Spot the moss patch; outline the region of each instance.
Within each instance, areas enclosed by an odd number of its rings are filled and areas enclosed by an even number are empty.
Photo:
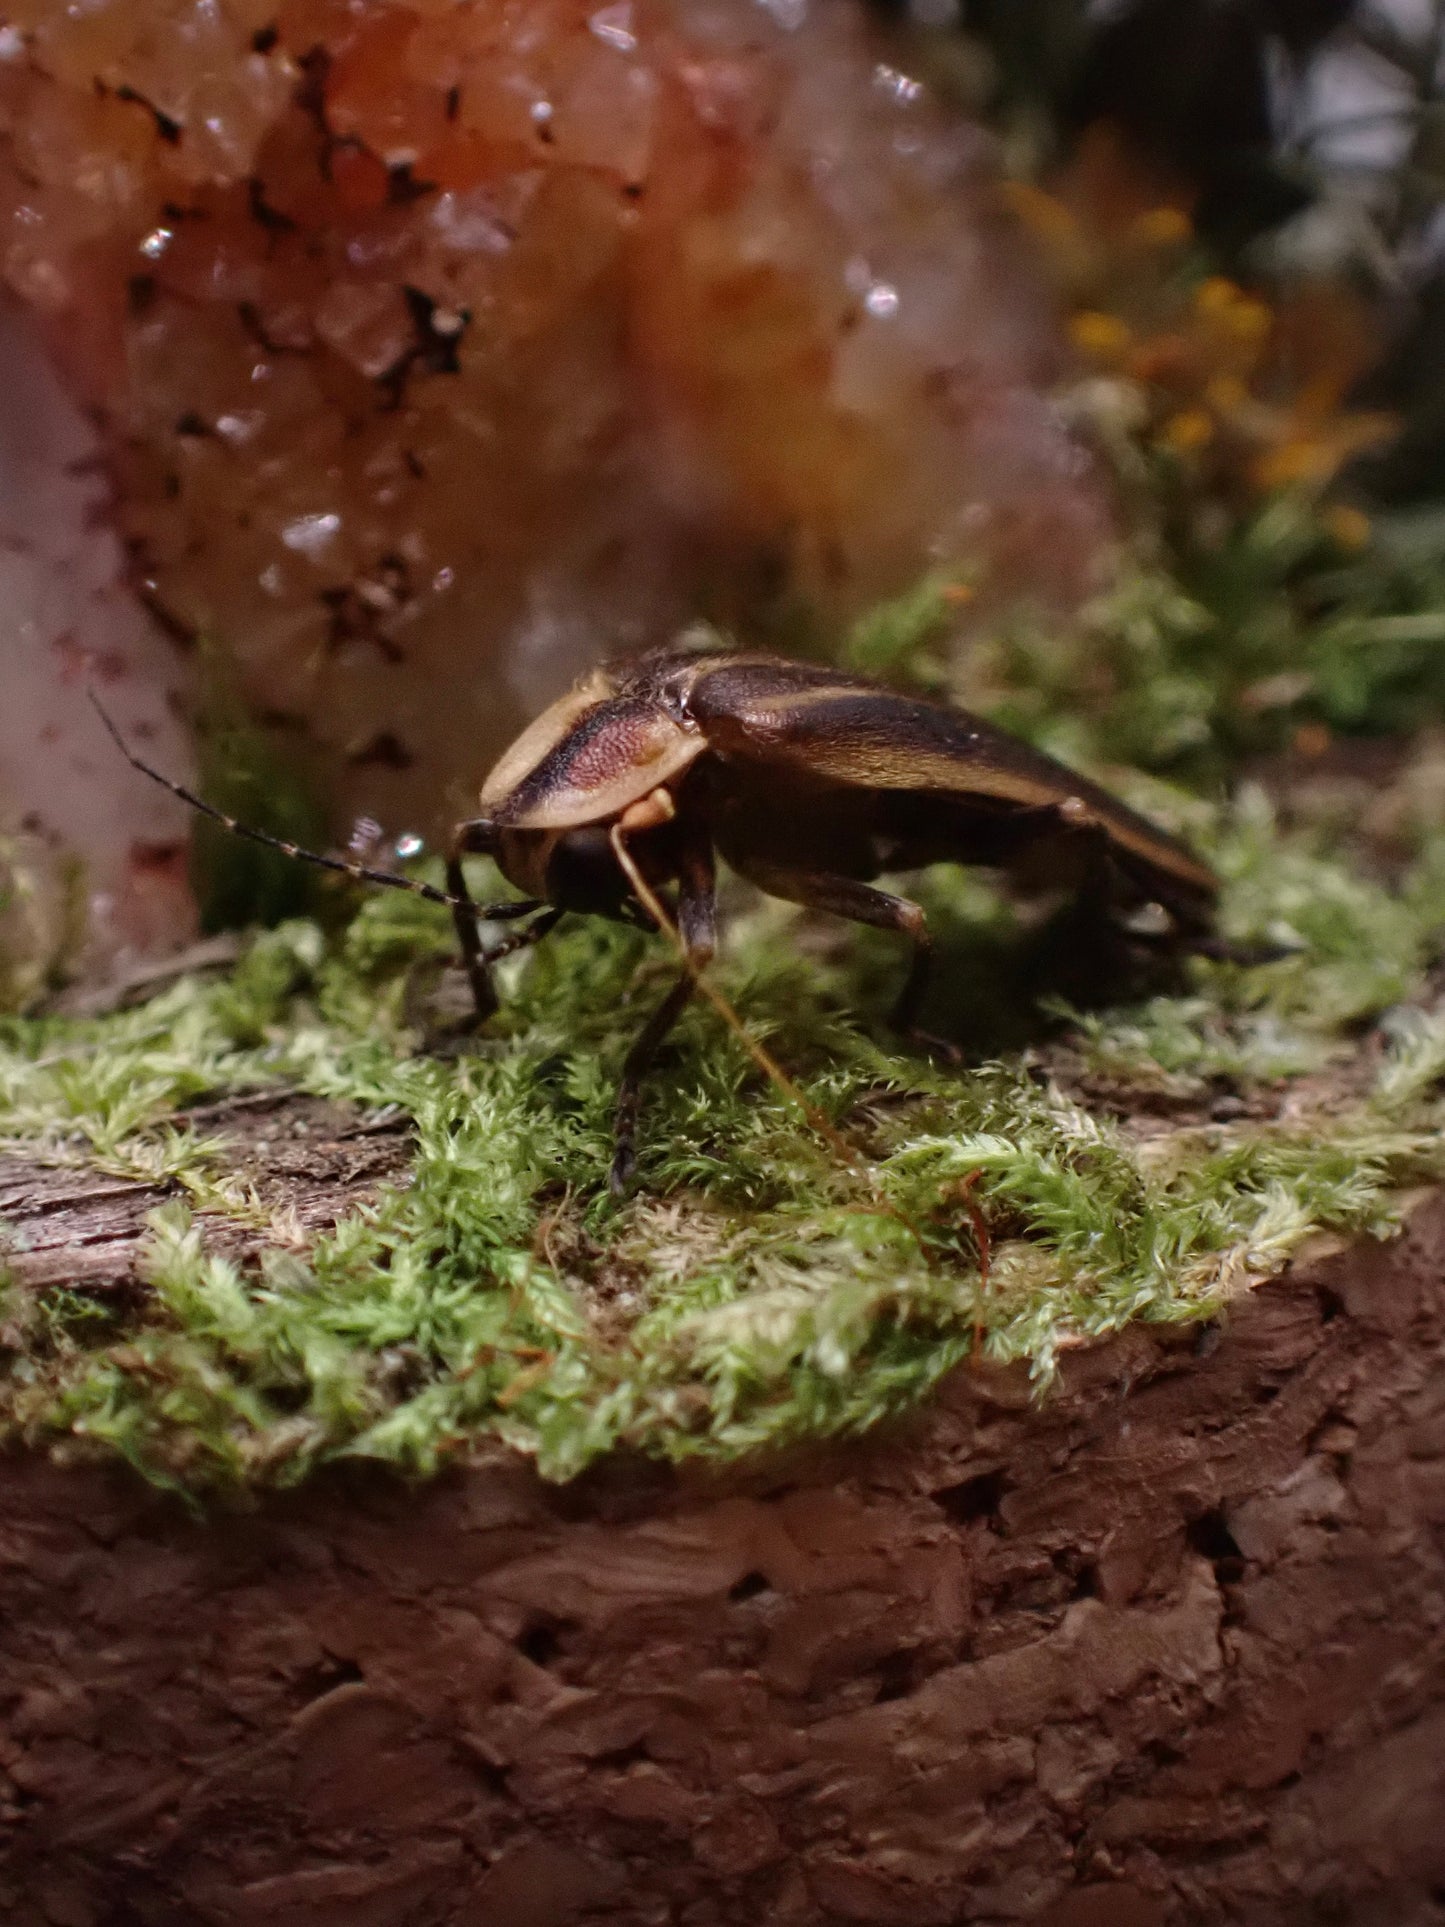
[[[714,1458],[863,1427],[918,1398],[969,1351],[1027,1361],[1043,1386],[1063,1349],[1137,1319],[1199,1320],[1282,1266],[1314,1230],[1389,1233],[1405,1187],[1445,1176],[1445,1006],[1437,973],[1445,914],[1445,758],[1428,731],[1414,743],[1342,744],[1266,792],[1245,785],[1227,805],[1186,796],[1143,774],[1113,776],[1131,800],[1194,840],[1225,878],[1223,929],[1238,940],[1295,946],[1295,954],[1253,969],[1194,961],[1165,982],[1130,978],[1084,918],[1023,914],[974,876],[941,869],[921,881],[942,961],[929,1026],[964,1042],[968,1068],[949,1070],[900,1051],[875,1026],[902,965],[895,943],[735,894],[719,979],[752,1027],[860,1154],[844,1163],[758,1074],[706,1005],[689,1012],[646,1097],[638,1191],[620,1204],[606,1190],[614,1093],[625,1050],[675,968],[660,942],[577,918],[504,973],[505,1007],[484,1036],[444,1036],[433,1013],[453,937],[444,911],[387,893],[261,934],[224,979],[185,978],[143,1006],[96,1020],[0,1019],[0,1142],[17,1156],[161,1187],[133,1293],[8,1286],[0,1421],[9,1437],[63,1452],[114,1452],[183,1492],[293,1481],[338,1456],[374,1457],[423,1474],[488,1437],[505,1440],[563,1479],[613,1447]],[[941,575],[858,627],[844,655],[895,677],[953,687],[1072,761],[1131,761],[1206,783],[1309,728],[1429,718],[1438,681],[1438,584],[1400,585],[1378,558],[1356,581],[1298,574],[1312,534],[1284,502],[1235,534],[1207,582],[1128,572],[1069,638],[1016,631],[973,646],[953,673],[940,647],[959,601],[958,580]],[[406,1173],[320,1235],[305,1231],[206,1122],[228,1093],[294,1092],[407,1128],[413,1147]],[[986,1287],[980,1272],[977,1213],[993,1250]]]
[[[1281,831],[1258,793],[1223,811],[1147,784],[1137,797],[1198,839],[1227,877],[1224,925],[1235,937],[1298,940],[1301,954],[1252,970],[1195,961],[1185,980],[1113,1010],[1054,1011],[1022,1048],[952,1071],[895,1051],[869,1023],[898,957],[884,938],[827,932],[781,907],[741,898],[720,977],[742,1012],[863,1154],[867,1177],[841,1163],[755,1071],[706,1006],[691,1012],[647,1096],[639,1190],[619,1205],[606,1192],[612,1098],[625,1047],[673,968],[662,946],[635,933],[575,919],[511,972],[505,1009],[489,1035],[438,1048],[419,1014],[451,941],[445,914],[413,899],[371,898],[338,937],[297,921],[260,936],[224,981],[183,980],[143,1007],[92,1021],[6,1020],[0,1094],[10,1150],[166,1186],[172,1195],[151,1217],[139,1302],[116,1312],[77,1293],[10,1289],[3,1336],[11,1349],[0,1408],[10,1438],[122,1454],[152,1479],[187,1489],[294,1480],[337,1456],[373,1457],[424,1474],[486,1435],[508,1440],[560,1479],[619,1443],[666,1456],[729,1457],[762,1445],[858,1429],[917,1398],[981,1339],[990,1358],[1026,1358],[1045,1381],[1063,1348],[1136,1319],[1198,1319],[1281,1266],[1315,1228],[1388,1232],[1400,1187],[1441,1176],[1445,1019],[1431,976],[1445,916],[1445,856],[1420,825],[1390,885],[1324,850],[1339,843],[1327,818]],[[416,1146],[408,1177],[309,1242],[281,1226],[253,1265],[216,1255],[207,1232],[238,1215],[265,1230],[268,1209],[185,1111],[204,1098],[271,1084],[410,1120]],[[1039,933],[974,878],[939,870],[925,889],[945,944],[945,986],[1016,978]],[[993,1238],[992,1276],[983,1291],[965,1184]]]

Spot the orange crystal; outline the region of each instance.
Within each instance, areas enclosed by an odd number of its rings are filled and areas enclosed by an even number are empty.
[[[938,111],[846,0],[101,0],[77,9],[19,0],[0,48],[0,270],[44,325],[73,386],[103,419],[117,482],[116,513],[144,596],[174,630],[224,643],[257,706],[323,755],[345,805],[426,830],[465,805],[486,762],[529,712],[590,657],[651,639],[699,613],[761,626],[804,609],[828,626],[952,559],[991,559],[996,581],[1066,600],[1086,586],[1109,520],[1088,463],[1043,396],[1057,350],[1048,300],[997,204],[986,138]]]

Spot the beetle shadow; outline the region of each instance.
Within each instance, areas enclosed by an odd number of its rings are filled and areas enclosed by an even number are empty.
[[[1063,903],[1040,921],[976,927],[950,923],[940,927],[932,979],[919,1018],[920,1028],[956,1047],[969,1062],[1042,1044],[1065,1028],[1067,1020],[1048,1005],[1056,999],[1079,1011],[1096,1011],[1180,990],[1184,985],[1182,953],[1140,943],[1096,902],[1083,899]]]

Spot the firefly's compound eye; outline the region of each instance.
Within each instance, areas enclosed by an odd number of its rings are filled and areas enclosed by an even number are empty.
[[[558,837],[548,860],[546,880],[548,898],[557,907],[592,914],[615,914],[628,895],[628,883],[619,867],[606,828],[591,826],[568,831]]]

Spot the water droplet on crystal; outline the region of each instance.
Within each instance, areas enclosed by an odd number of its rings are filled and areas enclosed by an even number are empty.
[[[157,227],[140,244],[140,251],[148,258],[153,260],[158,259],[163,255],[173,238],[173,231],[165,227]]]
[[[553,119],[554,110],[551,102],[546,100],[537,100],[530,109],[530,116],[533,122],[538,125],[545,125]]]
[[[227,441],[237,445],[244,445],[264,425],[265,417],[261,411],[253,410],[242,413],[228,413],[219,417],[215,424],[217,433]]]
[[[605,6],[589,17],[588,26],[595,37],[620,51],[631,52],[637,47],[637,38],[632,29],[632,8],[629,0],[617,0],[616,4]]]
[[[846,264],[843,271],[844,283],[851,293],[860,297],[867,312],[877,318],[891,318],[898,310],[899,298],[896,288],[889,283],[876,279],[869,263],[862,256],[854,256]]]
[[[305,555],[312,560],[317,560],[331,544],[341,528],[341,517],[334,513],[321,513],[300,516],[284,526],[281,531],[281,539],[288,548]]]
[[[397,838],[394,846],[396,855],[399,859],[406,860],[419,855],[425,847],[423,838],[414,832],[406,832]]]

